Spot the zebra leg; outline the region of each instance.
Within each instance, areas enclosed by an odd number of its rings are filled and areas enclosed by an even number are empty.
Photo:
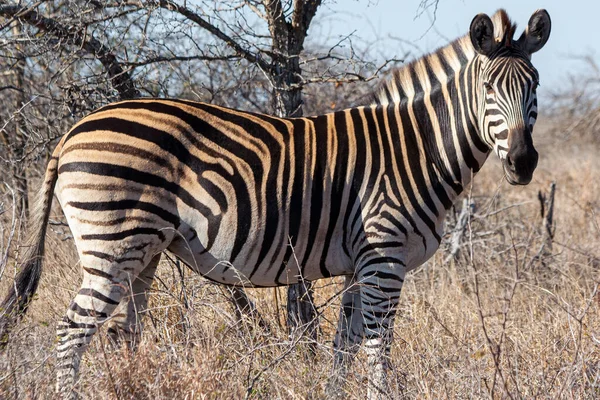
[[[393,322],[406,270],[404,263],[395,257],[379,255],[371,258],[359,272],[358,277],[360,284],[360,295],[362,311],[364,320],[365,350],[368,356],[369,372],[369,380],[367,398],[371,400],[375,399],[390,398],[387,377],[393,329]]]
[[[334,361],[333,372],[327,385],[326,392],[328,398],[345,398],[346,396],[343,390],[343,385],[346,378],[348,368],[359,349],[362,341],[364,332],[363,327],[363,319],[361,311],[360,289],[353,277],[347,276],[345,282],[344,290],[337,331],[334,341]]]
[[[110,275],[98,270],[98,276],[85,271],[81,288],[69,307],[63,320],[58,324],[57,335],[59,342],[57,348],[57,383],[56,390],[63,397],[71,398],[75,396],[73,389],[76,379],[82,354],[86,349],[99,327],[114,311],[127,289],[124,284],[117,283]]]
[[[161,256],[159,252],[150,262],[127,288],[128,290],[127,295],[123,296],[119,304],[113,313],[108,325],[107,332],[113,343],[124,343],[131,349],[135,348],[138,339],[141,333],[142,327],[140,320],[141,313],[146,310],[148,298],[147,291],[151,285]],[[128,279],[127,283],[132,282]]]
[[[122,241],[121,246],[112,249],[118,251],[118,255],[105,253],[95,250],[80,251],[80,256],[84,271],[81,288],[71,303],[62,321],[58,324],[57,333],[58,340],[57,351],[57,377],[56,390],[63,397],[71,398],[76,396],[73,390],[77,377],[81,358],[92,338],[99,328],[114,312],[129,289],[129,280],[133,277],[133,281],[144,270],[146,265],[151,266],[145,255],[152,250],[146,246],[141,249],[138,241],[133,238],[128,241]],[[157,268],[154,264],[152,269]]]

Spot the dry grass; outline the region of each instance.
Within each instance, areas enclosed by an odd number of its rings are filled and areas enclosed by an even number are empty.
[[[476,179],[470,194],[476,205],[457,258],[445,264],[448,252],[441,251],[407,278],[395,327],[395,339],[392,354],[392,398],[597,398],[600,394],[600,197],[600,161],[597,147],[556,140],[544,134],[543,120],[534,139],[542,157],[533,183],[526,187],[511,187],[501,179],[499,163],[492,159]],[[146,328],[136,353],[110,348],[103,333],[96,337],[82,363],[79,389],[84,398],[99,399],[205,399],[251,398],[256,399],[321,398],[331,363],[331,345],[338,313],[340,280],[325,280],[318,283],[316,304],[322,318],[316,355],[312,358],[302,338],[289,339],[284,326],[284,289],[278,289],[278,303],[274,297],[275,289],[249,290],[269,328],[264,330],[251,321],[237,322],[226,290],[186,271],[183,287],[177,267],[165,261],[153,290],[149,315],[145,319]],[[43,281],[31,311],[13,335],[11,345],[0,356],[0,398],[53,398],[55,328],[80,280],[73,246],[62,227],[54,227],[49,238]],[[538,190],[547,191],[551,180],[556,181],[555,240],[551,252],[539,251],[542,244],[540,206],[537,198]],[[347,384],[349,398],[365,398],[365,360],[360,353]],[[4,293],[14,271],[11,262],[0,285],[0,293]],[[0,216],[9,221],[9,211]]]

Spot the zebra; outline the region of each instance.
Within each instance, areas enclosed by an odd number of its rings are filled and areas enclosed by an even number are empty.
[[[109,334],[130,337],[139,334],[136,313],[143,310],[162,250],[172,252],[196,272],[215,282],[244,287],[270,287],[335,276],[345,276],[345,287],[334,346],[334,372],[326,391],[339,395],[347,368],[362,344],[367,354],[369,369],[368,399],[386,395],[393,321],[406,273],[427,261],[441,244],[444,216],[493,151],[501,160],[506,180],[514,186],[530,183],[539,158],[531,134],[537,117],[538,74],[530,57],[547,43],[552,25],[548,12],[542,9],[533,13],[523,34],[514,40],[515,27],[504,10],[475,16],[466,35],[400,68],[374,92],[373,103],[319,116],[287,119],[186,100],[166,99],[139,99],[110,104],[86,116],[61,138],[49,161],[31,221],[32,231],[21,270],[1,307],[0,338],[6,343],[8,332],[28,307],[40,279],[46,227],[55,192],[73,235],[83,270],[83,283],[57,327],[57,391],[66,397],[73,396],[81,357],[100,325],[107,322]]]

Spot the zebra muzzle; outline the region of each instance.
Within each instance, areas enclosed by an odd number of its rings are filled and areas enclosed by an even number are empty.
[[[534,147],[530,131],[526,130],[512,135],[511,139],[511,144],[508,152],[503,164],[506,178],[509,183],[513,185],[525,185],[531,182],[534,170],[537,166],[539,156]]]

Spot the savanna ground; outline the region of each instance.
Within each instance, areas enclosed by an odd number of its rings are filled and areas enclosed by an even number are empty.
[[[404,286],[394,332],[395,339],[392,351],[391,398],[600,398],[600,157],[600,140],[565,133],[555,129],[560,119],[541,118],[534,137],[541,159],[531,185],[513,188],[502,179],[501,166],[493,155],[465,195],[474,205],[461,236],[459,252],[450,258],[450,240],[457,218],[449,218],[446,242],[430,261],[410,274]],[[96,336],[83,360],[78,390],[85,399],[235,399],[293,399],[320,398],[331,370],[332,354],[331,345],[337,321],[341,279],[318,281],[315,304],[320,317],[320,329],[314,357],[309,342],[300,336],[289,338],[285,324],[285,288],[248,290],[268,328],[260,327],[253,319],[238,320],[226,288],[209,282],[164,257],[152,293],[144,332],[136,352],[110,346],[104,331]],[[64,220],[56,204],[48,236],[43,280],[28,314],[12,334],[9,346],[0,355],[0,399],[53,398],[55,327],[80,283],[79,267],[68,229],[59,222]],[[11,193],[7,191],[0,204],[2,223],[0,261],[9,257],[0,284],[0,294],[5,295],[14,273],[15,244],[20,243],[22,231],[12,225]],[[547,195],[552,181],[556,182],[553,222],[554,238],[551,248],[545,245],[539,191]],[[366,361],[361,351],[351,371],[346,388],[349,399],[366,397]],[[455,211],[458,217],[463,204],[460,200]]]

